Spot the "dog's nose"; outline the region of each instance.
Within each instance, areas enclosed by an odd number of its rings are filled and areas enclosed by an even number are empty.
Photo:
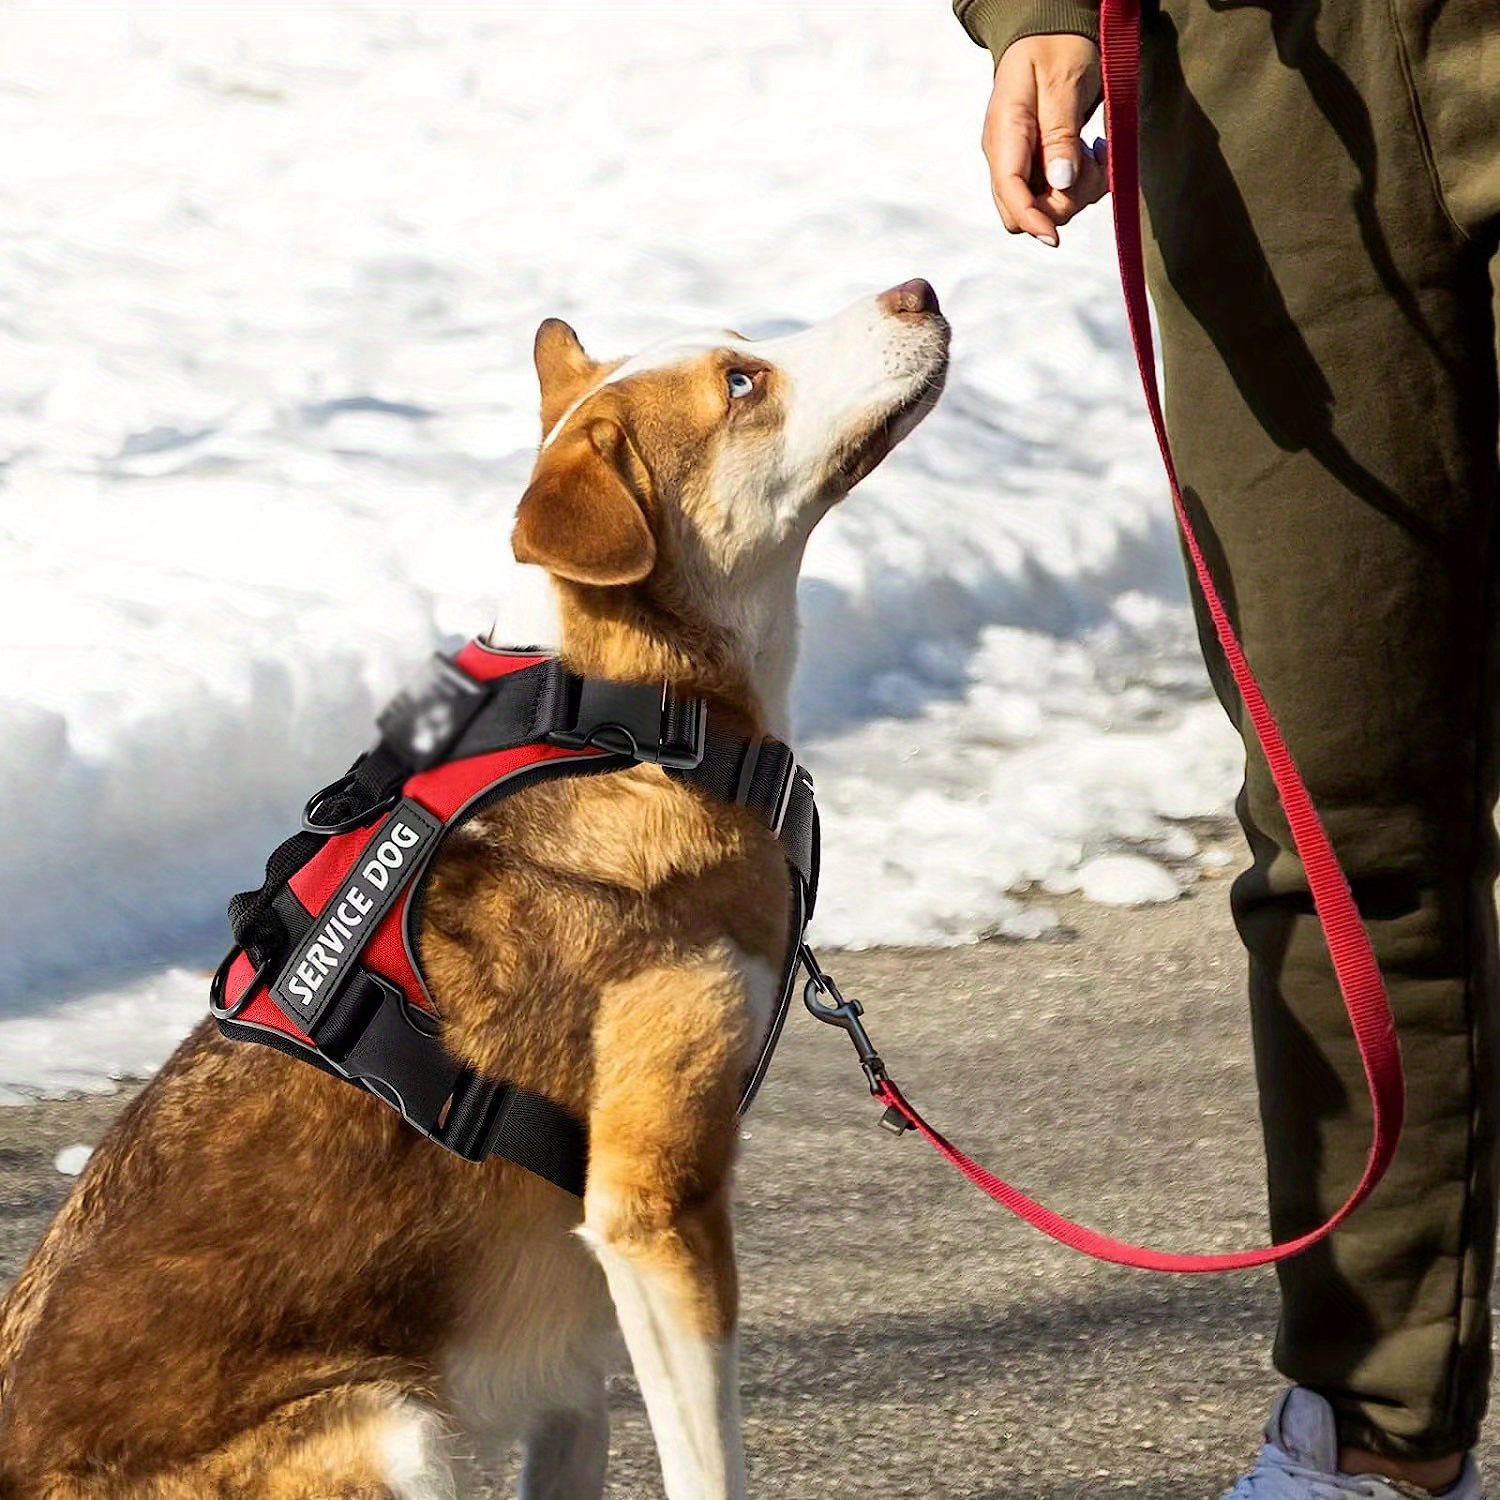
[[[879,294],[876,300],[882,311],[895,315],[913,315],[936,314],[940,311],[937,295],[928,281],[916,277]]]

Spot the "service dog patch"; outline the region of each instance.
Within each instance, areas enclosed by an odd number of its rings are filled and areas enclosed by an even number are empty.
[[[424,862],[443,825],[414,800],[402,800],[380,826],[341,885],[313,920],[312,927],[283,967],[269,993],[281,1010],[311,1034],[365,945]]]

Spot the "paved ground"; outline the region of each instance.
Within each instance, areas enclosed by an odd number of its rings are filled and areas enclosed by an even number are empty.
[[[747,1131],[741,1195],[746,1425],[754,1494],[796,1500],[864,1500],[873,1495],[993,1500],[1210,1500],[1248,1457],[1276,1383],[1266,1353],[1276,1305],[1270,1273],[1170,1280],[1092,1264],[1046,1242],[987,1203],[916,1140],[883,1133],[847,1041],[798,1011]],[[1263,1235],[1258,1140],[1239,987],[1241,963],[1218,884],[1206,884],[1176,906],[1129,913],[1067,903],[1068,942],[827,956],[846,990],[866,1001],[868,1022],[898,1082],[952,1137],[1050,1202],[1115,1231],[1176,1248],[1237,1248]],[[0,1273],[12,1274],[67,1188],[51,1164],[60,1146],[94,1139],[121,1102],[87,1100],[0,1111]],[[639,1401],[625,1376],[615,1383],[616,1431],[610,1493],[617,1500],[661,1494]]]

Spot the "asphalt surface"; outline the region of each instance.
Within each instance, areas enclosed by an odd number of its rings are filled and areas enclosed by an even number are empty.
[[[1268,1359],[1277,1301],[1271,1272],[1171,1279],[1094,1264],[1048,1242],[983,1199],[916,1137],[884,1133],[847,1039],[797,1010],[747,1130],[740,1181],[744,1396],[752,1494],[798,1500],[934,1497],[975,1500],[1211,1500],[1248,1463],[1277,1381]],[[1225,908],[1224,883],[1207,883],[1176,905],[1124,912],[1065,901],[1066,941],[824,955],[846,991],[862,999],[874,1039],[906,1092],[950,1137],[1047,1202],[1107,1230],[1169,1248],[1219,1250],[1259,1243],[1264,1234],[1259,1140],[1240,987],[1242,962]],[[114,1097],[0,1110],[0,1273],[11,1277],[69,1186],[51,1165],[58,1148],[95,1139],[123,1101]],[[659,1496],[653,1448],[631,1379],[615,1378],[610,1496]],[[514,1493],[510,1476],[500,1476],[494,1495]]]

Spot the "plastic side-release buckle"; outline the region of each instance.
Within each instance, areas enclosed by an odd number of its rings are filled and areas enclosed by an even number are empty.
[[[549,742],[574,749],[597,748],[673,769],[692,770],[701,763],[705,750],[707,717],[705,702],[699,697],[684,699],[673,693],[669,684],[629,684],[597,679],[575,679],[577,706],[571,726],[549,733]]]
[[[337,1042],[320,1026],[316,1037],[319,1051],[341,1072],[390,1104],[421,1134],[441,1141],[441,1127],[466,1068],[447,1053],[438,1039],[438,1018],[410,1004],[399,988],[368,970],[362,970],[353,978],[349,1000],[357,1012],[328,1030],[354,1033],[351,1040]]]
[[[495,1125],[515,1092],[509,1084],[484,1080],[446,1051],[440,1040],[438,1017],[410,1003],[400,989],[372,971],[360,970],[351,982],[343,1016],[317,1031],[317,1044],[323,1057],[341,1073],[394,1108],[413,1129],[450,1152],[472,1162],[483,1162],[491,1155]]]

